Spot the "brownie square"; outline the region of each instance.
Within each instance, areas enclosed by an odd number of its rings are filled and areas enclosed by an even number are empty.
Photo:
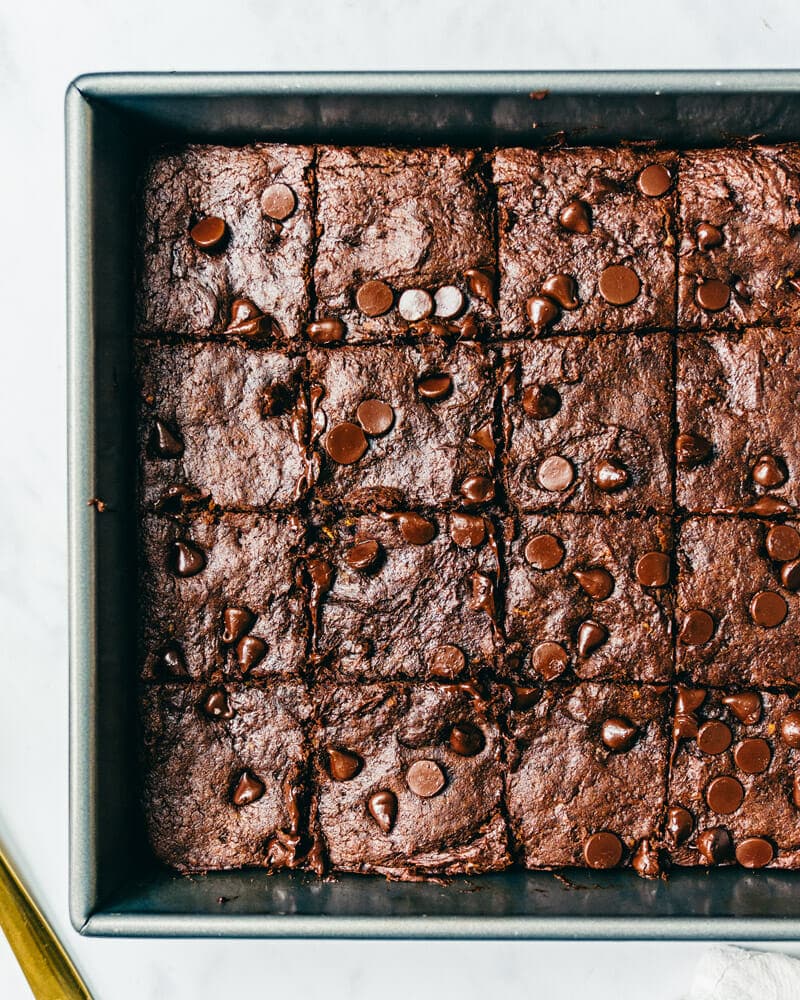
[[[569,669],[582,679],[609,678],[625,681],[667,681],[672,675],[672,589],[670,585],[672,533],[668,518],[629,519],[583,515],[521,516],[515,536],[506,546],[505,631],[509,644],[506,669],[524,679],[549,682]]]
[[[301,670],[306,650],[307,632],[300,562],[306,531],[297,515],[257,515],[226,513],[217,518],[205,514],[183,521],[147,514],[141,522],[139,587],[141,624],[140,655],[144,678],[182,677],[213,678],[220,676],[260,678],[280,674],[296,674]]]
[[[481,668],[492,665],[494,655],[495,587],[498,570],[494,526],[487,516],[457,512],[435,516],[398,512],[328,521],[320,531],[312,565],[323,563],[327,586],[320,587],[318,607],[312,608],[316,623],[314,645],[321,676],[346,680],[367,678],[373,680],[475,677]]]
[[[437,148],[409,150],[353,147],[320,149],[317,167],[317,228],[319,239],[314,268],[317,320],[335,319],[344,324],[348,343],[388,339],[422,323],[425,330],[432,323],[456,331],[489,325],[495,318],[493,208],[485,179],[481,153]]]
[[[667,820],[665,834],[673,862],[678,865],[721,864],[737,861],[747,867],[797,868],[800,864],[800,784],[796,776],[800,773],[800,697],[761,691],[734,692],[691,690],[682,695],[679,688],[676,709],[676,749],[670,775]]]
[[[800,266],[800,146],[694,150],[681,155],[678,179],[680,226],[678,293],[678,319],[682,328],[713,328],[798,321],[800,317],[800,284],[795,280]]]
[[[775,536],[767,540],[773,526],[768,522],[749,519],[706,517],[689,519],[681,525],[677,546],[678,559],[677,620],[677,668],[694,682],[716,686],[746,684],[761,686],[795,685],[800,683],[800,661],[796,655],[800,644],[800,602],[796,566],[789,562],[786,580],[795,590],[788,590],[782,578],[782,563],[770,557],[767,547]]]
[[[541,151],[515,148],[496,151],[493,160],[499,210],[500,317],[505,336],[531,329],[538,333],[551,326],[558,332],[618,331],[672,326],[675,316],[675,244],[674,229],[676,157],[674,153],[625,149],[582,148]]]
[[[317,687],[314,697],[317,718],[315,768],[318,791],[318,821],[332,868],[339,870],[382,873],[400,879],[414,879],[422,875],[474,873],[504,869],[509,863],[506,826],[502,812],[503,771],[501,735],[488,703],[476,701],[464,692],[430,685],[330,686]]]
[[[520,858],[527,868],[547,868],[571,865],[614,868],[612,862],[628,864],[643,840],[645,855],[659,838],[666,792],[668,692],[660,688],[583,683],[570,688],[545,689],[542,698],[530,709],[511,712],[508,721],[508,772],[506,784],[506,800],[510,825]],[[612,838],[598,838],[597,834],[611,834]]]
[[[310,699],[301,685],[277,684],[266,689],[240,686],[210,689],[195,685],[171,685],[147,686],[141,693],[140,708],[143,743],[143,801],[150,843],[159,860],[184,872],[255,865],[270,868],[297,867],[308,848],[308,824],[304,806],[309,751],[305,731],[311,716]]]
[[[224,332],[233,323],[244,338],[267,337],[295,342],[310,305],[309,286],[312,252],[312,147],[257,144],[240,148],[194,145],[154,157],[144,177],[139,226],[140,257],[137,302],[137,327],[140,333],[206,336]],[[244,299],[254,306],[248,318],[260,313],[269,318],[260,323],[236,324],[234,302]],[[223,238],[212,245],[199,245],[192,233],[204,244],[212,242],[219,232],[200,232],[194,228],[207,219],[225,221]]]
[[[740,334],[684,335],[678,338],[677,415],[678,422],[676,488],[677,502],[691,512],[734,511],[756,505],[755,512],[772,513],[800,506],[800,436],[797,432],[796,406],[800,391],[800,334],[797,330],[751,329]]]
[[[316,349],[309,352],[313,433],[316,437],[319,470],[315,490],[317,497],[358,507],[389,495],[400,505],[445,505],[459,500],[490,499],[495,494],[492,480],[494,451],[493,410],[496,392],[493,367],[483,348],[473,343],[461,343],[450,349],[442,345],[345,347],[337,350]]]
[[[222,507],[289,506],[304,491],[306,478],[307,407],[301,382],[303,361],[275,352],[241,348],[235,345],[201,344],[168,345],[155,342],[139,342],[136,352],[140,473],[140,491],[144,505],[170,507],[180,503],[180,492],[172,487],[187,486]]]
[[[582,337],[556,338],[510,344],[504,347],[503,423],[506,440],[503,465],[506,493],[511,504],[523,510],[557,509],[605,513],[669,511],[672,505],[672,343],[667,333],[625,337],[602,335],[590,340]]]

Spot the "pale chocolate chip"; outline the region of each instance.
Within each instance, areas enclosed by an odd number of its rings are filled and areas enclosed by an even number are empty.
[[[711,639],[714,631],[714,621],[712,617],[706,610],[696,609],[688,612],[682,622],[678,638],[685,645],[703,645]]]
[[[240,773],[232,794],[232,801],[235,806],[242,807],[251,804],[257,801],[264,795],[265,789],[264,783],[252,772],[246,769]]]
[[[371,795],[368,801],[368,810],[382,832],[387,835],[393,827],[396,820],[398,804],[395,794],[388,790],[382,790]]]
[[[223,643],[230,645],[238,642],[246,633],[255,621],[255,617],[248,609],[239,607],[227,607],[223,613],[223,630],[221,638]]]
[[[762,709],[762,701],[760,695],[756,692],[742,692],[724,696],[722,700],[732,713],[743,725],[754,725],[760,720]]]
[[[578,307],[580,303],[577,294],[577,284],[574,278],[566,274],[560,273],[549,276],[541,286],[540,293],[552,299],[565,310],[572,310]]]
[[[525,305],[526,314],[535,333],[539,334],[549,325],[558,319],[560,312],[559,307],[553,299],[540,295],[527,298]]]
[[[329,747],[327,751],[328,759],[328,769],[332,778],[337,781],[349,781],[358,774],[364,764],[361,757],[355,752],[338,748]]]
[[[550,570],[558,566],[564,557],[565,552],[562,542],[554,535],[547,533],[543,533],[533,537],[527,542],[524,553],[527,562],[536,569],[544,571]]]
[[[371,280],[361,284],[356,293],[356,305],[363,314],[372,318],[380,316],[386,313],[392,308],[394,297],[392,290],[385,282],[378,280]]]
[[[261,195],[261,208],[265,215],[274,220],[282,221],[289,217],[295,210],[297,202],[296,195],[292,188],[283,183],[275,183],[268,186]]]
[[[560,644],[550,641],[539,643],[531,652],[531,667],[546,681],[550,681],[561,675],[567,667],[569,660],[568,653]]]
[[[591,232],[591,216],[589,207],[585,202],[576,199],[569,202],[561,211],[559,215],[559,221],[563,228],[574,233],[585,235]]]
[[[592,473],[592,480],[597,488],[604,492],[615,492],[625,487],[629,482],[629,473],[622,464],[615,460],[604,459],[595,466]]]
[[[398,303],[398,311],[402,318],[410,322],[417,322],[427,318],[432,314],[434,306],[433,299],[427,291],[420,289],[407,289],[400,296]]]
[[[730,297],[730,288],[728,284],[716,279],[699,279],[695,291],[695,302],[705,311],[714,312],[722,310],[728,305]]]
[[[190,231],[191,239],[197,247],[203,250],[210,251],[218,248],[226,236],[227,229],[225,221],[219,217],[205,217],[195,224]]]
[[[662,587],[668,584],[670,573],[670,562],[668,554],[654,551],[646,553],[638,560],[635,570],[637,580],[642,586],[651,587]]]
[[[579,626],[577,634],[577,648],[578,652],[581,657],[587,657],[607,641],[608,637],[608,631],[603,625],[590,621],[585,621]]]
[[[344,339],[346,329],[344,324],[339,318],[328,317],[307,324],[305,330],[308,337],[313,343],[325,345],[326,344],[340,342]]]
[[[453,513],[450,517],[450,535],[454,543],[461,548],[476,548],[484,542],[486,537],[486,523],[483,517],[479,516],[460,513]]]
[[[252,669],[265,657],[267,650],[267,645],[263,640],[255,636],[246,635],[240,640],[236,647],[237,662],[243,674],[247,674]]]
[[[434,299],[434,312],[436,316],[445,319],[449,319],[455,317],[462,309],[464,305],[464,296],[460,289],[455,286],[450,285],[441,287],[435,292]]]
[[[573,574],[583,591],[594,600],[601,601],[607,599],[614,589],[614,578],[608,571],[601,567],[593,567],[585,570],[575,570]]]
[[[621,717],[612,717],[602,722],[601,737],[603,742],[611,751],[627,751],[632,745],[639,730],[628,720]]]
[[[771,591],[761,591],[752,598],[750,605],[750,614],[755,624],[767,628],[775,628],[783,622],[788,612],[788,606],[785,599],[778,593]]]
[[[537,479],[540,486],[549,492],[563,492],[572,484],[574,477],[574,470],[570,461],[562,456],[552,455],[543,460],[537,471]]]
[[[361,426],[345,421],[334,426],[327,434],[324,442],[326,451],[332,459],[340,464],[352,464],[358,461],[365,453],[367,449],[367,441]]]
[[[527,415],[537,420],[549,419],[557,413],[561,406],[561,397],[557,390],[552,386],[546,384],[526,387],[522,395],[522,408]]]
[[[458,722],[451,728],[449,739],[449,745],[454,752],[462,756],[469,757],[474,756],[481,752],[485,745],[485,738],[483,732],[476,726],[469,722]]]
[[[600,832],[591,835],[585,842],[583,848],[584,860],[589,867],[595,869],[610,869],[615,867],[620,863],[623,852],[623,845],[618,836],[609,832]]]
[[[197,545],[185,540],[178,540],[173,543],[171,550],[171,563],[174,574],[183,578],[194,576],[202,571],[206,565],[206,558],[204,553]]]
[[[428,798],[435,796],[444,788],[446,781],[444,773],[441,768],[435,761],[424,759],[413,763],[407,772],[406,779],[409,789],[419,797]]]
[[[422,398],[433,401],[445,398],[450,392],[452,388],[452,377],[446,373],[426,375],[417,383],[417,392]]]
[[[365,539],[354,544],[345,554],[345,560],[352,569],[363,572],[369,572],[376,567],[382,556],[382,547],[375,539]]]
[[[641,286],[639,277],[633,269],[624,265],[613,265],[608,267],[601,273],[598,284],[599,292],[610,304],[622,306],[630,304],[638,297]]]
[[[390,405],[379,399],[373,399],[362,400],[357,409],[356,416],[364,431],[371,436],[379,436],[388,432],[394,423],[394,411]]]

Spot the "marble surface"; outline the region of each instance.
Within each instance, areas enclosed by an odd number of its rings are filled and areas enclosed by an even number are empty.
[[[0,700],[0,836],[83,971],[96,997],[138,1000],[274,995],[381,1000],[400,998],[571,997],[589,993],[598,999],[645,995],[652,1000],[675,1000],[684,993],[702,946],[694,943],[424,943],[87,940],[69,928],[67,913],[67,726],[63,184],[62,96],[69,79],[87,71],[222,69],[775,68],[796,65],[800,7],[791,0],[660,0],[617,0],[611,5],[589,0],[475,0],[307,0],[302,4],[267,1],[143,0],[135,4],[43,0],[36,4],[0,4],[0,121],[2,125],[0,283],[3,311],[0,363],[0,525],[0,633],[3,637],[2,696]],[[29,995],[5,943],[0,937],[0,996],[8,1000]]]

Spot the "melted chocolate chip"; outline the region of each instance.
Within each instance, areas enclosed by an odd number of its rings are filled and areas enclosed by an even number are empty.
[[[729,860],[733,852],[733,845],[728,831],[720,826],[706,830],[698,834],[696,842],[698,851],[701,857],[701,863],[709,865],[717,865]]]
[[[558,566],[563,559],[565,551],[561,542],[555,535],[544,533],[535,536],[527,542],[524,553],[526,561],[536,569],[544,571],[550,570]]]
[[[371,795],[368,801],[368,811],[377,824],[379,828],[384,834],[388,834],[393,827],[396,820],[398,806],[397,799],[394,793],[388,790],[382,790]]]
[[[591,232],[591,215],[589,207],[585,202],[576,199],[569,202],[561,211],[559,215],[559,221],[562,227],[574,233],[585,235]]]
[[[611,304],[621,306],[630,304],[638,297],[641,286],[640,279],[633,269],[624,265],[613,265],[608,267],[601,273],[598,283],[600,294]]]
[[[394,423],[394,411],[390,405],[379,399],[368,399],[361,402],[358,407],[356,413],[357,418],[364,431],[371,436],[380,436],[388,432]]]
[[[701,609],[696,609],[688,612],[684,618],[679,633],[679,641],[685,645],[703,645],[711,639],[714,631],[714,621],[709,613]]]
[[[423,798],[429,798],[435,796],[444,788],[446,781],[444,773],[441,768],[435,761],[424,759],[413,763],[408,770],[406,776],[406,781],[410,790],[416,795]]]
[[[436,532],[436,528],[434,523],[417,514],[408,512],[400,514],[395,517],[402,536],[408,543],[416,545],[425,545],[432,540]]]
[[[234,787],[232,795],[232,801],[235,806],[242,807],[254,803],[264,795],[265,789],[264,782],[249,770],[244,770],[241,773]]]
[[[589,867],[595,869],[610,869],[616,867],[622,859],[623,847],[621,840],[615,834],[608,832],[600,832],[591,835],[585,842],[583,848],[584,860]]]
[[[453,513],[450,517],[450,536],[456,545],[463,548],[476,548],[484,542],[486,537],[486,523],[483,517],[460,513]]]
[[[223,630],[221,638],[223,643],[230,645],[238,642],[253,624],[255,617],[248,609],[237,607],[229,607],[223,611]]]
[[[638,560],[635,571],[637,580],[642,586],[651,587],[663,587],[669,582],[670,572],[670,563],[669,556],[664,553],[653,551],[645,554]]]
[[[694,821],[690,812],[681,806],[673,806],[668,810],[666,827],[665,831],[668,843],[673,847],[677,847],[688,839],[694,827]]]
[[[699,729],[697,737],[698,748],[707,755],[717,755],[727,750],[732,743],[732,733],[728,726],[718,720],[708,720]]]
[[[490,305],[494,307],[496,303],[496,299],[493,280],[491,276],[480,270],[476,269],[469,269],[464,272],[468,281],[470,292],[474,295],[484,300]]]
[[[223,219],[214,216],[204,218],[195,224],[190,231],[191,239],[198,248],[206,251],[210,251],[218,248],[225,238],[227,230],[226,224]]]
[[[238,643],[236,647],[236,654],[238,666],[243,674],[246,674],[263,660],[267,651],[267,645],[264,640],[254,636],[246,635]]]
[[[481,730],[470,722],[459,722],[452,727],[449,738],[449,745],[454,752],[462,756],[469,757],[474,756],[481,752],[485,745],[485,737]]]
[[[704,689],[692,689],[681,685],[677,687],[676,700],[676,711],[680,713],[689,713],[693,712],[701,706],[705,700],[706,692]]]
[[[738,779],[725,775],[713,779],[706,788],[705,795],[706,801],[710,809],[717,813],[724,815],[729,815],[737,811],[741,805],[744,797],[744,790]]]
[[[291,187],[283,183],[275,183],[266,187],[261,196],[261,208],[265,215],[274,220],[282,221],[289,217],[295,210],[297,202],[295,194]]]
[[[183,484],[169,484],[161,493],[154,506],[156,511],[160,513],[179,514],[184,510],[194,505],[198,505],[209,500],[209,495],[191,486]]]
[[[541,488],[549,492],[563,492],[572,484],[574,477],[573,466],[569,460],[561,456],[553,455],[543,460],[537,471],[537,479]]]
[[[513,703],[513,708],[518,711],[523,711],[532,707],[541,699],[541,692],[539,688],[522,686],[514,686],[512,689]]]
[[[156,419],[150,441],[151,449],[160,458],[177,458],[184,452],[184,444],[178,436],[164,421]]]
[[[358,461],[365,453],[367,449],[367,440],[361,427],[349,422],[341,422],[333,427],[325,437],[325,448],[330,457],[340,464],[352,464]]]
[[[697,433],[682,433],[677,436],[676,443],[676,456],[677,464],[681,466],[691,468],[695,467],[708,459],[712,452],[712,445],[707,439]]]
[[[594,600],[599,601],[605,600],[612,593],[614,586],[614,578],[608,571],[600,567],[595,567],[585,570],[575,570],[573,574],[583,591]]]
[[[788,606],[785,599],[778,593],[771,591],[761,591],[752,598],[750,605],[750,614],[755,624],[767,628],[774,628],[782,623],[788,612]]]
[[[762,773],[768,769],[771,759],[771,748],[766,740],[759,738],[751,738],[743,741],[737,746],[734,752],[734,759],[738,768],[745,773],[750,774]]]
[[[554,300],[545,296],[537,295],[527,298],[525,305],[526,314],[535,334],[539,334],[548,326],[555,322],[560,314],[559,306]]]
[[[632,746],[637,734],[638,730],[629,720],[621,717],[612,717],[602,722],[601,737],[603,742],[611,751],[627,751]]]
[[[525,387],[522,396],[522,408],[527,415],[537,420],[549,419],[557,413],[561,406],[561,396],[553,386],[545,385]]]
[[[723,235],[722,230],[708,222],[702,222],[697,226],[696,233],[697,243],[698,249],[704,252],[717,247],[723,242]]]
[[[541,294],[555,301],[562,309],[572,310],[580,305],[577,295],[577,284],[574,278],[566,274],[560,273],[549,276],[541,286]]]
[[[649,839],[645,838],[640,843],[636,849],[631,860],[631,865],[640,877],[652,879],[658,878],[661,874],[660,851]]]
[[[604,626],[592,621],[585,621],[579,626],[577,634],[577,648],[578,652],[581,657],[587,657],[607,641],[608,637],[608,631]]]
[[[592,473],[592,480],[596,487],[604,492],[615,492],[625,487],[629,482],[629,474],[622,464],[614,460],[605,459],[599,462],[595,467]]]
[[[770,864],[774,857],[774,850],[771,843],[763,837],[749,837],[739,843],[736,847],[735,854],[737,862],[742,866],[749,869],[757,869],[765,867]]]
[[[357,753],[342,749],[328,748],[328,769],[332,778],[337,781],[349,781],[358,774],[362,768],[363,762],[361,758]]]
[[[231,305],[231,318],[225,330],[226,333],[249,337],[256,337],[264,335],[270,332],[272,327],[272,321],[270,317],[264,315],[252,301],[246,298],[237,298]]]
[[[376,568],[382,556],[382,548],[377,540],[365,539],[352,546],[345,554],[345,560],[351,568],[363,572],[369,572]]]
[[[538,644],[531,652],[531,668],[536,672],[546,681],[550,681],[561,675],[567,667],[569,660],[568,652],[557,642],[547,641]]]
[[[460,492],[463,498],[472,503],[482,503],[493,499],[494,495],[494,484],[491,478],[481,475],[472,475],[465,478],[461,484],[460,488]]]
[[[754,725],[760,720],[762,709],[762,703],[760,695],[755,692],[744,692],[724,696],[722,700],[732,713],[743,725]]]
[[[728,305],[730,297],[730,288],[728,284],[716,279],[710,279],[704,280],[698,279],[698,284],[695,290],[695,300],[698,306],[706,311],[715,312],[722,310]]]
[[[759,485],[765,488],[772,488],[782,484],[786,481],[786,476],[777,459],[771,455],[765,454],[760,457],[752,469],[752,479]]]
[[[359,310],[365,315],[372,318],[380,316],[386,313],[391,309],[394,302],[394,295],[389,285],[379,280],[371,280],[362,284],[356,292],[356,303]]]
[[[204,552],[194,544],[185,540],[176,540],[171,547],[171,566],[174,574],[183,578],[191,577],[199,573],[205,568],[206,560]]]
[[[313,343],[322,345],[327,344],[341,342],[344,338],[346,330],[344,323],[338,318],[329,317],[312,322],[306,325],[305,331],[307,336]]]

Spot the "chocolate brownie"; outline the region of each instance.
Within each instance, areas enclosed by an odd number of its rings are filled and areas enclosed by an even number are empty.
[[[663,688],[584,683],[572,687],[546,688],[541,699],[530,708],[511,712],[508,722],[508,773],[505,786],[508,815],[520,860],[530,869],[575,865],[604,868],[633,863],[642,875],[658,874],[658,850],[666,791],[669,695]]]
[[[520,516],[512,540],[506,545],[506,584],[504,590],[505,630],[509,644],[506,657],[506,670],[529,681],[550,681],[570,670],[583,679],[610,678],[626,681],[669,681],[672,671],[671,525],[667,518],[623,519],[581,515]]]
[[[139,581],[141,629],[140,657],[144,677],[157,680],[185,677],[214,679],[220,676],[257,678],[301,672],[306,651],[307,630],[300,558],[306,532],[298,515],[255,515],[227,513],[217,517],[205,513],[181,521],[155,515],[143,516],[140,532],[141,555]]]
[[[677,414],[678,420],[676,490],[678,504],[692,512],[752,510],[770,515],[800,507],[800,436],[797,432],[796,406],[800,391],[800,330],[751,329],[740,334],[684,335],[678,339]]]
[[[312,147],[258,144],[240,148],[194,145],[154,157],[144,176],[139,238],[138,329],[140,333],[206,336],[226,332],[246,340],[266,338],[295,342],[310,305],[309,287],[312,253]]]
[[[315,768],[318,791],[318,822],[331,865],[338,870],[382,873],[402,880],[432,874],[475,873],[503,869],[510,863],[506,827],[501,805],[503,786],[502,741],[490,704],[453,688],[421,684],[412,686],[400,685],[319,686],[314,695],[317,718]]]
[[[680,228],[678,287],[678,317],[681,328],[711,328],[797,322],[800,317],[800,243],[800,146],[758,147],[747,148],[698,150],[682,153],[678,173]]]
[[[669,327],[674,322],[676,269],[674,228],[676,157],[674,153],[625,149],[578,148],[552,150],[512,149],[498,150],[493,159],[498,206],[500,289],[499,309],[504,335],[548,331],[583,333]]]
[[[207,688],[197,684],[148,686],[141,692],[141,722],[143,734],[144,803],[149,839],[157,858],[182,872],[256,865],[273,869],[300,866],[311,848],[307,814],[307,766],[310,751],[306,734],[311,715],[310,697],[300,684],[277,684],[264,688],[238,686]]]
[[[498,571],[496,529],[489,516],[455,511],[448,515],[424,516],[406,510],[329,521],[320,529],[310,564],[310,580],[319,579],[312,611],[315,623],[314,645],[320,675],[337,679],[454,679],[477,676],[481,670],[493,664],[495,648],[495,588]]]
[[[170,345],[156,342],[141,342],[136,348],[140,472],[139,483],[145,505],[174,511],[187,502],[210,499],[217,505],[230,508],[290,506],[303,493],[306,484],[307,412],[305,392],[301,384],[302,362],[276,352],[241,348],[235,345],[201,344]]]
[[[747,867],[800,868],[800,699],[793,695],[734,689],[728,692],[678,689],[675,713],[675,751],[670,776],[665,839],[675,865],[711,865],[735,862]]]
[[[387,495],[402,505],[445,505],[456,502],[477,503],[494,498],[493,469],[495,443],[492,420],[497,385],[491,362],[484,349],[475,343],[461,343],[450,349],[440,344],[409,346],[369,346],[310,350],[309,355],[312,426],[316,444],[318,473],[315,496],[356,507],[385,502]]]
[[[504,346],[503,424],[506,442],[503,463],[505,488],[511,505],[523,510],[558,509],[605,513],[670,511],[672,506],[671,458],[672,346],[667,333],[642,336],[563,337],[515,343]]]
[[[797,559],[800,549],[796,521],[780,527],[764,520],[713,517],[687,519],[680,528],[677,546],[678,562],[677,615],[677,668],[694,682],[713,686],[751,684],[758,686],[795,685],[800,684],[800,663],[796,654],[800,640],[800,576]]]
[[[308,330],[310,340],[344,339],[351,343],[389,339],[410,330],[462,333],[486,332],[495,317],[493,211],[480,153],[437,148],[407,150],[375,148],[323,148],[319,152],[317,170],[317,248],[314,272],[317,323]]]

